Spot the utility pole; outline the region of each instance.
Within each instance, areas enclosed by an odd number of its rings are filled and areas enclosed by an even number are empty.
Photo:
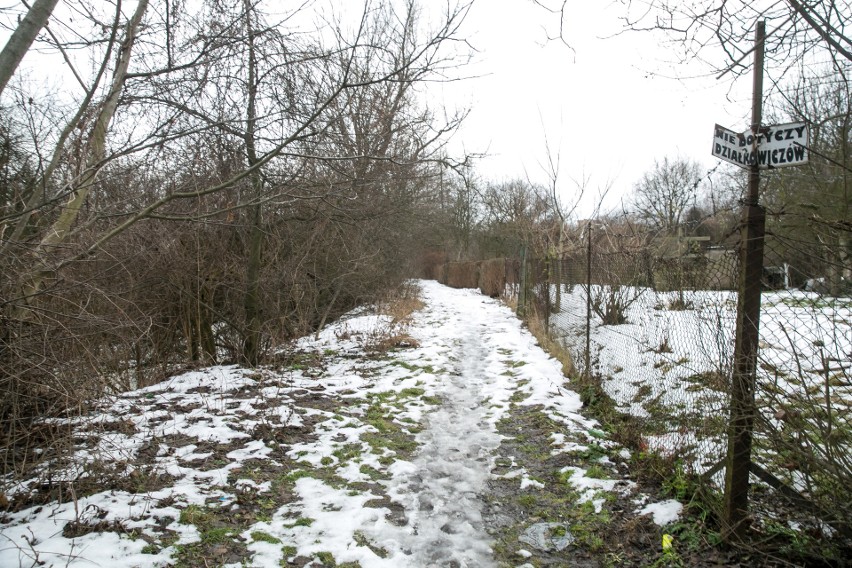
[[[757,359],[765,226],[765,210],[758,204],[760,175],[757,151],[762,115],[765,21],[759,21],[756,27],[751,131],[753,135],[752,161],[749,166],[748,190],[743,213],[738,311],[732,381],[726,469],[723,529],[723,539],[740,541],[747,531],[748,498],[755,405],[756,363]]]

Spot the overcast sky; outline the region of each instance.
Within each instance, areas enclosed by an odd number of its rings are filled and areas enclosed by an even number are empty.
[[[529,175],[535,179],[541,176],[539,163],[544,157],[544,129],[552,146],[561,147],[563,184],[567,193],[572,179],[590,178],[591,189],[614,182],[608,205],[612,208],[656,159],[679,156],[693,159],[710,168],[718,162],[710,154],[715,122],[740,132],[748,127],[750,108],[750,84],[739,84],[731,91],[731,77],[716,81],[699,63],[674,67],[667,63],[675,58],[671,46],[662,45],[662,37],[634,32],[612,37],[622,26],[623,7],[618,3],[569,1],[564,37],[571,48],[559,42],[546,42],[547,30],[555,31],[559,20],[529,0],[477,0],[470,13],[463,32],[478,50],[477,61],[466,73],[482,76],[442,87],[448,104],[470,104],[471,114],[454,143],[470,151],[488,151],[490,155],[478,168],[484,178],[494,180]]]

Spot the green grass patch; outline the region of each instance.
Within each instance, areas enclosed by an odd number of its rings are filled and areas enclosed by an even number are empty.
[[[515,390],[509,399],[511,403],[519,403],[529,398],[530,394],[519,390]]]
[[[598,479],[610,479],[611,477],[605,468],[599,464],[592,464],[586,471],[585,476],[589,478]]]
[[[360,466],[359,471],[363,474],[368,476],[372,480],[389,479],[389,476],[370,466],[365,464]]]
[[[283,479],[288,483],[294,484],[298,480],[302,478],[309,477],[317,477],[314,471],[302,469],[297,469],[299,470],[292,471],[284,475]]]
[[[398,398],[405,398],[420,397],[425,394],[425,390],[421,388],[411,387],[400,390],[398,394]]]
[[[418,370],[419,368],[418,366],[402,361],[398,360],[394,360],[389,363],[392,365],[401,367],[409,371],[413,372]]]
[[[407,434],[398,428],[395,430],[388,430],[382,433],[367,433],[362,436],[362,440],[369,444],[373,450],[373,453],[380,455],[384,454],[384,450],[389,450],[393,452],[403,459],[410,457],[417,448],[417,443]]]
[[[335,457],[342,463],[344,463],[360,457],[362,454],[362,449],[360,445],[356,444],[347,444],[334,450],[331,454]]]
[[[297,527],[309,527],[314,523],[314,519],[306,517],[299,517],[296,521],[290,524],[284,525],[290,528]]]
[[[263,531],[253,531],[250,535],[252,541],[257,542],[266,542],[272,544],[280,544],[281,540],[277,538],[270,534]]]

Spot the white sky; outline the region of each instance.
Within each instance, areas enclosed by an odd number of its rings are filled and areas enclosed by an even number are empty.
[[[715,122],[739,131],[749,126],[751,80],[740,81],[729,95],[731,76],[720,80],[708,77],[678,80],[666,77],[694,77],[708,73],[699,63],[677,67],[665,63],[674,59],[673,48],[662,44],[663,37],[637,32],[612,38],[622,25],[623,6],[616,3],[572,0],[568,2],[565,36],[571,48],[560,42],[546,42],[546,28],[554,33],[559,19],[528,0],[476,0],[464,27],[464,34],[479,51],[478,62],[466,71],[477,78],[442,86],[447,103],[471,106],[472,112],[454,144],[469,151],[488,151],[490,157],[482,161],[478,170],[488,181],[528,175],[542,181],[539,163],[545,158],[543,119],[552,148],[561,146],[562,161],[561,184],[568,193],[572,179],[589,179],[590,192],[612,180],[614,186],[605,205],[613,208],[644,172],[651,169],[655,158],[683,156],[712,168],[718,162],[710,153]]]

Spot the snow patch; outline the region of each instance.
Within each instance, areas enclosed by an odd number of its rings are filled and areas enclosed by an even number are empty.
[[[636,512],[640,515],[652,515],[654,523],[660,526],[665,526],[679,519],[684,506],[676,500],[668,500],[661,502],[649,504]]]

